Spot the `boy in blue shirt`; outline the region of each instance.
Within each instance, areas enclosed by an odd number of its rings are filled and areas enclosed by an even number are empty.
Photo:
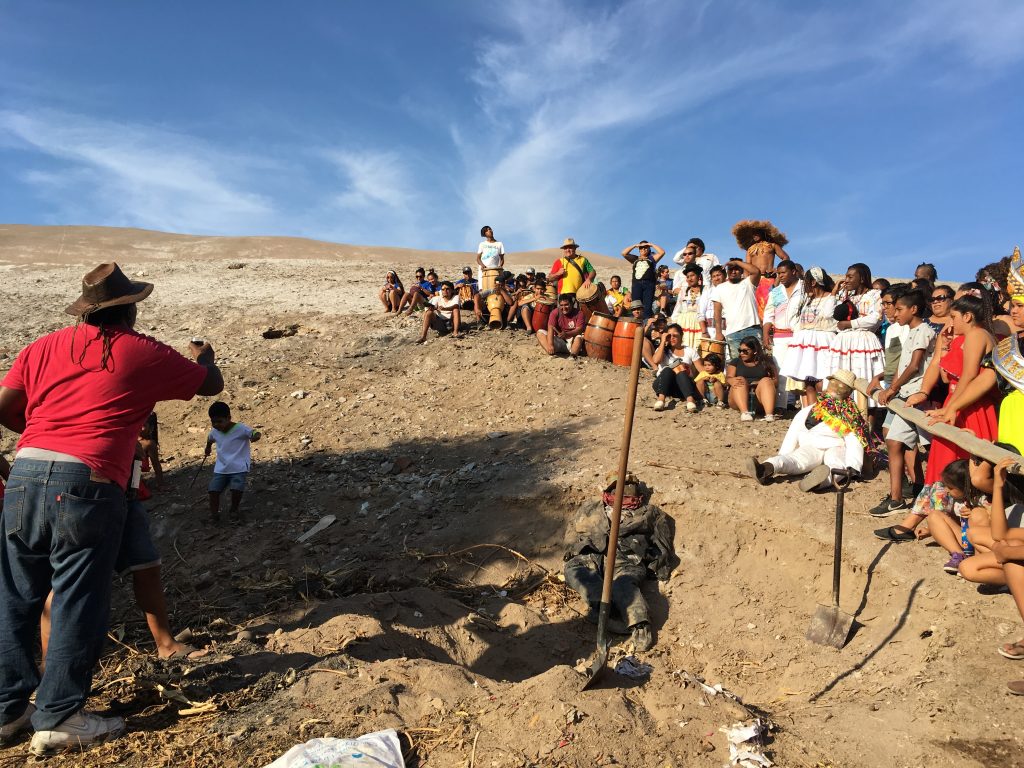
[[[231,490],[230,517],[235,521],[241,521],[240,505],[251,463],[251,443],[261,439],[261,433],[244,424],[232,422],[229,405],[218,400],[211,405],[208,411],[212,426],[205,449],[205,456],[209,456],[213,445],[217,445],[217,454],[213,477],[208,488],[210,509],[213,522],[219,525],[220,497],[225,488]]]

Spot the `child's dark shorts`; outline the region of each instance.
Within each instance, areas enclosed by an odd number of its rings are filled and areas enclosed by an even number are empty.
[[[128,501],[127,511],[120,548],[115,563],[114,571],[121,576],[131,573],[159,566],[161,559],[150,534],[148,512],[140,501]]]
[[[208,488],[208,492],[219,493],[227,489],[234,491],[244,491],[246,487],[247,472],[238,473],[222,474],[214,473]]]

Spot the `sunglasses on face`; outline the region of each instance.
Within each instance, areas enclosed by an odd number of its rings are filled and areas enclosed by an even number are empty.
[[[740,354],[752,354],[753,350],[746,348],[740,347],[739,350],[738,350]]]
[[[938,303],[948,301],[953,297],[950,295],[943,295],[941,296],[932,296],[929,301],[932,303]]]

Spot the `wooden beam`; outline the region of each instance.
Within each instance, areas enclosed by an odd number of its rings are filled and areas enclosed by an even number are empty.
[[[930,434],[944,439],[973,455],[995,464],[1007,458],[1015,459],[1018,463],[1008,469],[1011,473],[1024,474],[1024,468],[1021,463],[1024,459],[1021,455],[1003,449],[986,440],[979,438],[971,432],[945,423],[931,424],[923,411],[907,406],[902,400],[892,399],[886,407],[895,414],[906,421],[922,428]],[[868,380],[857,378],[854,385],[856,391],[867,396]]]

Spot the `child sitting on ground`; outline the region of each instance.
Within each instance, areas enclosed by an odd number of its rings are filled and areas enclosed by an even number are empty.
[[[261,433],[244,424],[232,422],[229,405],[218,400],[209,407],[209,415],[213,429],[209,433],[205,451],[206,456],[210,455],[212,446],[216,444],[217,452],[214,474],[208,489],[211,516],[214,523],[219,525],[220,497],[225,488],[231,490],[230,517],[237,522],[241,520],[240,505],[251,463],[251,443],[261,439]]]
[[[968,460],[961,459],[951,462],[943,471],[940,480],[954,503],[952,512],[934,509],[928,515],[929,528],[935,541],[949,553],[950,557],[943,567],[948,574],[957,574],[961,563],[974,552],[967,536],[968,526],[966,522],[974,510],[987,504],[987,499],[971,482]]]
[[[705,401],[719,408],[725,408],[725,389],[726,381],[724,371],[724,362],[721,355],[714,353],[710,353],[698,362],[699,372],[694,380],[698,392]]]

